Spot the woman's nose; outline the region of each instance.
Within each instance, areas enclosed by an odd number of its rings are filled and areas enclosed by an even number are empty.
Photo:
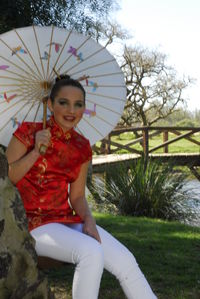
[[[70,113],[74,113],[75,112],[75,108],[74,105],[70,105],[68,106],[68,110]]]

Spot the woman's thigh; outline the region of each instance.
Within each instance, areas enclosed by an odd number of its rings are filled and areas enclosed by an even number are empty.
[[[115,276],[120,277],[122,273],[121,272],[127,271],[130,267],[131,265],[131,271],[133,271],[132,268],[134,265],[136,269],[138,267],[137,263],[132,253],[120,242],[108,232],[104,229],[101,227],[97,225],[97,227],[101,240],[101,245],[103,250],[104,260],[104,268],[115,275]],[[79,232],[82,232],[82,224],[70,224],[69,226],[73,229]]]
[[[59,223],[49,223],[33,229],[30,233],[36,242],[35,247],[36,251],[39,256],[44,256],[66,262],[70,262],[76,264],[86,255],[91,254],[98,251],[101,246],[98,241],[84,234],[80,230],[72,228],[70,226]]]
[[[122,267],[125,268],[129,267],[130,263],[136,263],[135,258],[128,249],[108,232],[101,227],[97,225],[97,227],[101,240],[101,244],[96,240],[89,236],[84,234],[82,231],[83,224],[69,224],[51,223],[40,226],[30,232],[31,234],[36,241],[36,246],[35,244],[36,251],[39,256],[47,256],[58,260],[75,263],[79,262],[82,257],[87,254],[91,254],[99,250],[99,247],[102,247],[104,259],[104,268],[110,272],[118,276],[117,270],[121,272]]]

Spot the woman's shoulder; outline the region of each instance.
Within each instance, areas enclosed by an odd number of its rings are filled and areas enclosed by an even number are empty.
[[[26,131],[28,133],[33,133],[39,130],[41,130],[43,125],[42,122],[22,122],[20,126],[19,126],[17,130],[24,131]]]
[[[92,148],[91,148],[89,140],[84,136],[80,134],[76,131],[73,132],[76,132],[72,135],[74,135],[74,144],[80,155],[80,159],[81,163],[83,163],[92,159]]]
[[[42,129],[42,123],[28,122],[22,122],[21,124],[16,130],[13,134],[18,140],[19,140],[28,148],[32,146],[33,146],[34,142],[35,134],[36,132]]]
[[[74,130],[73,133],[73,137],[74,141],[83,145],[90,145],[90,143],[88,139],[86,137]]]

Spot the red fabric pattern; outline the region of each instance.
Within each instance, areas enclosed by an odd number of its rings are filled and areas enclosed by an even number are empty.
[[[82,220],[70,207],[68,201],[68,184],[74,182],[78,176],[82,164],[92,158],[92,151],[88,140],[73,129],[71,129],[65,133],[63,131],[56,123],[52,116],[47,123],[47,128],[50,127],[51,131],[51,144],[44,155],[39,157],[27,174],[16,184],[22,198],[28,219],[29,225],[29,231],[43,224],[52,222],[75,223],[83,222]],[[37,123],[25,122],[12,134],[21,141],[27,148],[28,152],[32,150],[34,146],[35,133],[40,130],[42,130],[42,123]]]

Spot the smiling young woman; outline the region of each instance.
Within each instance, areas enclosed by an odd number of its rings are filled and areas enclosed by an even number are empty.
[[[117,277],[128,299],[152,299],[156,298],[131,252],[117,240],[102,228],[97,226],[88,206],[85,196],[85,189],[88,166],[92,157],[92,151],[88,140],[73,129],[82,118],[85,108],[85,91],[79,82],[68,77],[62,77],[53,87],[47,104],[53,115],[47,123],[47,129],[43,130],[41,123],[24,122],[15,132],[7,148],[7,156],[9,164],[9,176],[11,180],[17,187],[21,195],[27,215],[30,233],[36,242],[35,248],[38,255],[76,264],[73,285],[73,299],[97,299],[102,273],[104,268]],[[48,147],[45,154],[41,155],[39,150],[41,143]]]
[[[51,99],[48,100],[48,106],[50,110],[53,114],[56,122],[63,130],[64,132],[76,126],[81,119],[83,115],[85,108],[85,101],[83,93],[78,87],[74,86],[63,86],[58,95],[53,100]]]

